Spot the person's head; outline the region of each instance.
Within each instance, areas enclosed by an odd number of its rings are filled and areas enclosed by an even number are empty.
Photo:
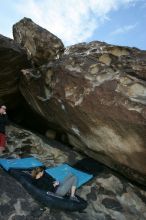
[[[36,178],[36,177],[40,172],[44,172],[44,168],[42,167],[38,167],[34,169],[33,169],[31,173],[32,177],[35,178]]]
[[[5,105],[1,105],[0,109],[0,113],[3,114],[7,113],[6,112],[6,106]]]

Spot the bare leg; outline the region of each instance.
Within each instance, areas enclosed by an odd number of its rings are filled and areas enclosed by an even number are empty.
[[[71,197],[74,197],[75,196],[76,186],[72,186],[71,189]]]
[[[68,178],[68,176],[62,184],[61,183],[56,192],[56,194],[63,196],[66,195],[70,190],[71,192],[71,198],[72,196],[74,197],[77,184],[77,180],[76,176],[72,175]]]

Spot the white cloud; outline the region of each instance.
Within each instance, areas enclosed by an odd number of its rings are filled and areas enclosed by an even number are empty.
[[[118,28],[112,32],[111,31],[110,35],[114,35],[123,34],[128,32],[136,28],[137,24],[138,23],[131,25],[126,25],[122,27]]]
[[[28,17],[41,26],[45,28],[51,32],[59,37],[63,41],[65,45],[68,45],[80,42],[86,41],[90,37],[91,37],[95,30],[104,22],[109,19],[108,15],[112,10],[116,10],[125,5],[130,5],[128,4],[138,1],[136,0],[18,0],[17,3],[17,12],[23,17]]]

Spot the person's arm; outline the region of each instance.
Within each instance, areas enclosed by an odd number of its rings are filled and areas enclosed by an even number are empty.
[[[46,177],[48,180],[48,182],[52,182],[52,183],[56,181],[56,179],[46,172],[44,172],[45,179]]]
[[[53,184],[53,187],[55,187],[59,185],[59,181],[58,181],[50,175],[49,174],[45,172],[46,177],[47,175],[48,181],[48,182]]]

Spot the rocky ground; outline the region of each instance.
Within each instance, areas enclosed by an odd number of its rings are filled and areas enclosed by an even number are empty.
[[[0,219],[3,220],[67,220],[71,219],[78,220],[117,220],[142,220],[146,219],[146,192],[145,190],[134,185],[122,177],[118,176],[106,167],[102,168],[94,179],[80,188],[77,193],[82,197],[88,201],[88,206],[82,213],[74,212],[58,211],[44,207],[32,198],[18,182],[1,169],[0,170]],[[46,166],[53,166],[65,162],[72,164],[84,157],[78,153],[54,141],[50,141],[27,130],[10,125],[7,130],[8,138],[8,152],[0,157],[7,157],[10,155],[15,156],[27,156],[32,155],[44,162]]]

